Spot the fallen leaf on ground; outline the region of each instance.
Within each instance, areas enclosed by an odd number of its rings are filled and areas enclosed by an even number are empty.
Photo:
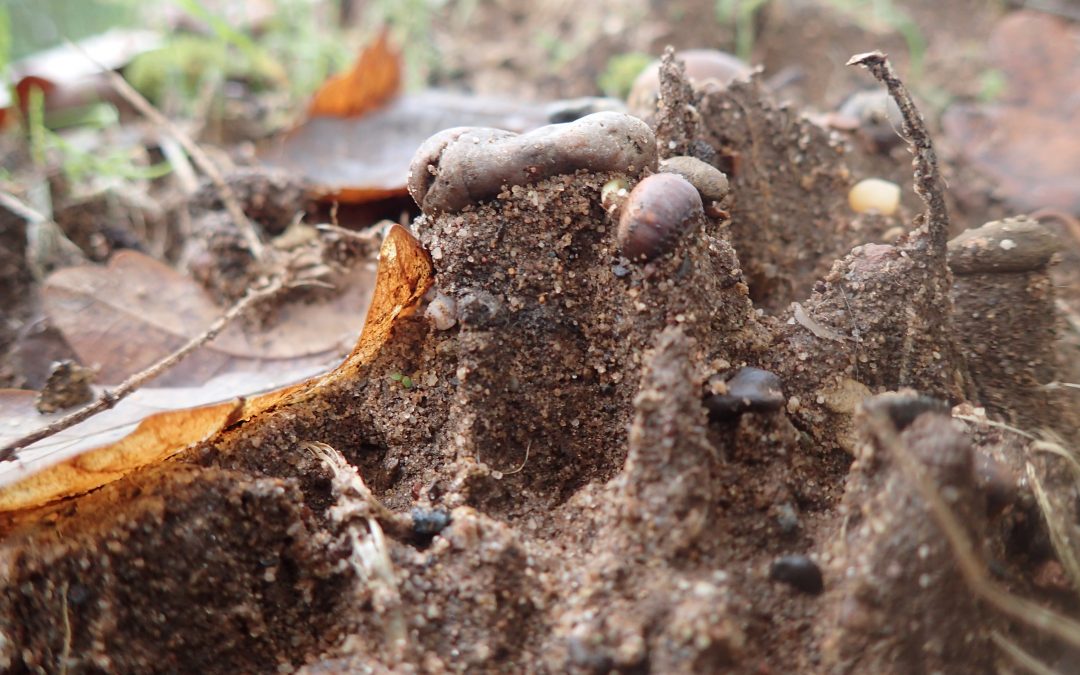
[[[160,461],[209,438],[233,422],[252,419],[276,406],[300,403],[332,379],[349,375],[373,358],[391,334],[395,319],[413,310],[432,283],[433,270],[427,254],[406,228],[396,225],[390,229],[382,245],[374,294],[361,335],[349,357],[329,374],[292,385],[317,371],[313,368],[228,374],[197,388],[143,388],[111,409],[20,451],[14,461],[0,462],[0,512],[30,509],[60,499],[95,489],[139,468]],[[39,416],[34,409],[34,393],[20,390],[0,390],[0,447],[57,418]]]
[[[406,186],[409,164],[417,148],[436,132],[456,126],[494,127],[521,133],[548,123],[542,106],[503,99],[479,97],[436,91],[426,91],[399,97],[387,106],[358,118],[314,117],[288,133],[261,155],[260,160],[269,166],[302,176],[315,186],[320,200],[361,203],[407,194]]]
[[[269,371],[231,374],[217,378],[200,387],[148,388],[137,391],[115,407],[20,451],[17,460],[0,463],[0,511],[25,509],[57,499],[91,490],[119,478],[137,468],[163,460],[185,448],[208,438],[232,421],[244,417],[245,400],[238,397],[276,389],[317,373],[318,369],[310,366],[305,370],[269,375]],[[34,407],[35,392],[20,390],[0,390],[0,445],[8,443],[64,415],[41,416]]]
[[[400,52],[390,47],[387,33],[385,29],[374,42],[364,48],[350,70],[329,78],[314,95],[308,110],[308,116],[351,117],[358,116],[383,105],[400,92],[402,71]]]
[[[1028,211],[1049,207],[1080,215],[1080,136],[1077,132],[1080,107],[1080,29],[1066,21],[1033,11],[1018,11],[1008,15],[999,22],[990,40],[988,49],[992,65],[1005,77],[1006,87],[1002,98],[991,103],[953,105],[945,114],[943,124],[946,134],[964,156],[998,183],[1001,194],[1014,209]]]
[[[114,384],[151,365],[200,334],[223,313],[194,280],[141,253],[125,250],[114,256],[106,267],[88,265],[66,268],[50,276],[44,286],[44,305],[50,322],[60,330],[83,364],[98,368],[97,383]],[[373,272],[361,262],[341,283],[341,293],[325,304],[286,304],[279,309],[274,325],[263,332],[246,331],[238,322],[154,381],[156,386],[198,385],[222,373],[260,370],[270,367],[280,369],[325,363],[328,358],[342,353],[356,338],[360,317],[370,299]]]

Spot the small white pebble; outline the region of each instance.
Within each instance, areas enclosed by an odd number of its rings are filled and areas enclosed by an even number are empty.
[[[1000,248],[1007,251],[1016,248],[1017,244],[1013,240],[1009,239],[1004,239],[999,244]]]
[[[886,216],[892,216],[899,207],[900,197],[900,187],[896,184],[879,178],[869,178],[861,181],[851,188],[848,197],[851,208],[857,213],[876,212]]]
[[[447,330],[456,325],[456,301],[452,298],[438,291],[425,310],[424,314],[434,325],[437,330]]]

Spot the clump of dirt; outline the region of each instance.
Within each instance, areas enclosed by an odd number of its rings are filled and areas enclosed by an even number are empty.
[[[350,573],[338,564],[344,556],[320,530],[319,523],[294,482],[214,468],[174,465],[148,471],[105,488],[56,513],[48,526],[13,532],[6,541],[3,577],[7,589],[0,604],[0,628],[4,637],[0,658],[5,670],[59,672],[70,669],[120,672],[207,671],[267,671],[310,659],[337,641],[337,614],[344,610],[342,592],[350,586]]]
[[[651,222],[667,247],[648,260],[624,256],[609,199],[612,185],[632,189],[652,173],[648,163],[605,170],[580,166],[551,175],[516,156],[470,154],[476,184],[508,174],[500,192],[446,209],[431,208],[412,225],[434,268],[434,286],[419,307],[407,307],[374,359],[331,377],[156,469],[140,472],[27,522],[3,542],[6,598],[0,602],[1,655],[12,669],[61,665],[125,671],[187,669],[349,671],[706,672],[724,671],[839,672],[910,670],[984,672],[996,663],[990,632],[1007,626],[1018,641],[1038,637],[977,603],[923,494],[868,415],[882,411],[899,440],[1017,589],[1027,589],[1033,563],[1051,559],[1032,487],[1017,478],[1025,453],[965,403],[965,423],[945,416],[950,404],[974,400],[1001,417],[1062,401],[1008,400],[1028,396],[1007,359],[1020,348],[1052,358],[1054,333],[957,318],[990,299],[987,284],[954,284],[946,259],[947,220],[929,137],[901,102],[918,154],[915,182],[928,207],[909,232],[890,245],[872,243],[841,214],[849,175],[844,148],[826,131],[776,103],[755,79],[695,93],[669,58],[661,69],[662,104],[653,141],[660,155],[683,151],[729,172],[731,212],[696,209],[689,220]],[[768,405],[731,407],[709,417],[703,398],[735,394],[747,366],[771,372]],[[1046,309],[1051,288],[1011,294],[1020,318]],[[641,143],[637,134],[618,134],[588,118],[579,123],[605,143]],[[1004,348],[991,365],[967,367],[988,335]],[[418,162],[425,178],[443,171],[441,150],[425,149]],[[902,94],[879,55],[861,60]],[[508,137],[478,130],[468,140],[481,149]],[[1065,484],[1062,466],[1041,465],[1047,484]],[[70,590],[88,588],[77,610]],[[545,134],[581,142],[564,128]],[[887,394],[908,385],[920,393]]]
[[[840,507],[846,515],[841,532],[831,542],[829,578],[837,580],[822,599],[823,619],[818,627],[824,672],[913,672],[950,671],[983,672],[994,667],[988,632],[1001,626],[1002,618],[982,613],[974,596],[955,593],[964,583],[953,552],[919,493],[919,488],[880,439],[865,424]],[[909,392],[875,398],[873,410],[887,412],[901,431],[900,441],[914,453],[940,490],[949,494],[952,506],[973,537],[980,541],[985,533],[985,507],[974,483],[971,443],[962,424],[935,410],[933,404]]]

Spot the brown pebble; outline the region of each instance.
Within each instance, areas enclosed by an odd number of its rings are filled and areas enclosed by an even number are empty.
[[[992,272],[1020,272],[1037,270],[1046,266],[1059,247],[1057,240],[1049,230],[1030,217],[1019,217],[986,223],[978,228],[966,230],[948,243],[949,265],[955,274],[968,274]]]
[[[699,192],[687,180],[676,174],[658,173],[643,179],[631,192],[622,209],[617,232],[617,237],[620,249],[625,256],[636,261],[651,260],[669,251],[681,237],[695,226],[704,212]]]
[[[729,183],[726,175],[718,169],[707,163],[694,157],[684,156],[676,156],[661,161],[659,165],[660,172],[680,175],[688,181],[698,190],[703,202],[723,202],[729,194]]]
[[[707,82],[713,82],[723,86],[737,78],[748,76],[753,70],[747,63],[732,55],[718,50],[706,49],[692,49],[675,52],[675,58],[682,61],[685,65],[687,79],[692,85],[699,86]],[[632,115],[649,116],[654,113],[659,95],[660,83],[659,74],[661,61],[657,60],[652,63],[636,78],[628,96],[627,106]]]

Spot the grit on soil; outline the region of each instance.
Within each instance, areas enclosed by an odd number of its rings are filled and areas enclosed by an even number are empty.
[[[1062,668],[1080,653],[1001,613],[974,593],[923,489],[927,479],[942,496],[1000,587],[1075,616],[1076,597],[1044,579],[1056,556],[1035,484],[1059,489],[1058,511],[1075,523],[1078,504],[1067,461],[1032,454],[1026,440],[994,423],[1053,430],[1075,445],[1080,413],[1071,392],[1039,388],[1047,379],[1076,377],[1056,340],[1052,253],[1039,224],[1018,218],[954,240],[945,256],[943,212],[932,206],[910,223],[895,217],[853,223],[845,197],[862,150],[775,100],[757,75],[725,86],[690,87],[670,61],[662,69],[664,96],[653,127],[659,156],[691,154],[728,171],[730,208],[695,211],[670,249],[645,262],[624,257],[618,227],[604,200],[605,186],[620,180],[633,189],[654,167],[583,168],[504,188],[494,198],[452,209],[427,209],[411,226],[430,258],[434,285],[421,304],[396,319],[389,339],[371,360],[166,462],[17,522],[8,522],[0,551],[0,663],[11,672],[680,672],[985,673],[1002,661],[994,639],[1003,636]],[[451,303],[453,326],[432,320],[434,303]],[[777,376],[782,398],[760,383],[751,367]],[[906,470],[905,457],[917,460],[922,479]],[[898,225],[906,233],[880,243]]]

